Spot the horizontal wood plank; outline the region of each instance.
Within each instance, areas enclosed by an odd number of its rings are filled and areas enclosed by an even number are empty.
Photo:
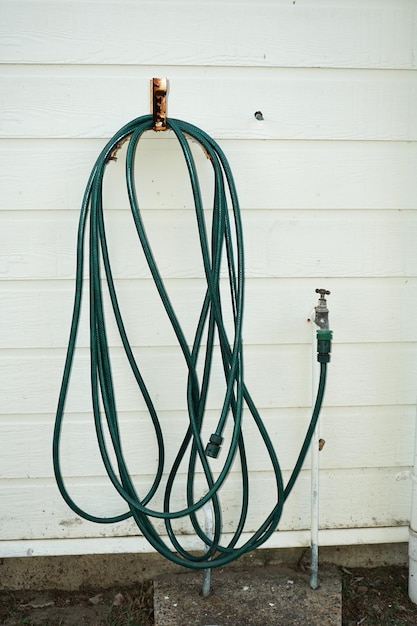
[[[80,3],[67,2],[7,0],[2,2],[2,15],[0,34],[2,60],[9,63],[114,64],[228,66],[260,66],[410,68],[414,67],[413,3],[406,0],[371,2],[338,2],[337,8],[328,0],[317,6],[282,1],[242,2],[165,2],[119,2],[115,5],[106,4],[105,10],[97,9],[97,2],[88,1]]]
[[[61,556],[95,554],[134,554],[155,552],[144,538],[139,536],[114,536],[101,539],[96,537],[88,538],[77,538],[76,542],[71,539],[48,539],[6,540],[0,541],[0,554],[4,557],[51,556]],[[406,544],[409,537],[409,529],[407,524],[387,527],[381,526],[374,527],[356,528],[319,529],[319,545],[328,546],[358,546],[391,543]],[[283,549],[288,548],[309,548],[311,540],[311,533],[308,529],[297,531],[286,530],[274,533],[262,547]],[[185,548],[192,550],[201,548],[198,538],[190,536],[182,536],[182,541]],[[241,539],[245,541],[250,538],[246,532]],[[226,534],[225,543],[230,536]]]
[[[64,350],[54,351],[36,351],[31,354],[14,351],[3,352],[4,361],[0,361],[2,401],[2,413],[53,413],[56,407],[64,361]],[[267,374],[268,368],[278,357],[278,353],[267,355],[271,350],[265,345],[260,351],[264,358],[262,367],[258,360],[246,365],[246,377],[254,379],[260,387],[257,392],[257,401],[265,386],[273,385],[262,399],[262,406],[272,406],[278,397],[286,407],[294,403],[309,406],[310,402],[310,366],[311,360],[309,347],[284,347],[281,351],[281,365],[276,367],[273,382]],[[176,348],[142,348],[138,357],[138,362],[152,398],[158,410],[176,409],[187,410],[187,378],[184,360]],[[111,359],[119,410],[147,410],[127,362],[118,348]],[[71,412],[90,411],[91,407],[89,384],[89,359],[87,351],[81,348],[74,361],[71,387],[67,401],[67,410]],[[214,362],[214,370],[211,380],[211,392],[208,399],[208,407],[222,407],[225,392],[223,378],[217,355]],[[283,381],[286,370],[295,372],[291,379]],[[299,359],[300,351],[304,358]]]
[[[320,141],[263,141],[242,139],[238,142],[225,139],[220,142],[231,166],[242,209],[394,209],[415,209],[417,166],[417,144],[412,142]],[[0,140],[0,158],[2,165],[0,176],[0,209],[70,209],[79,210],[89,174],[96,159],[105,145],[105,140],[4,140]],[[192,206],[189,190],[188,176],[176,141],[169,134],[156,138],[145,136],[137,153],[137,173],[141,206],[153,209],[172,209]],[[119,151],[117,164],[111,163],[106,170],[106,203],[115,209],[126,205],[126,186],[124,170],[124,151]],[[200,184],[209,203],[212,193],[211,167],[204,154],[192,144],[194,157],[200,178]]]
[[[415,344],[338,344],[334,342],[325,400],[325,406],[408,405],[415,403],[415,381],[416,375]],[[283,345],[278,348],[274,346],[248,346],[245,351],[245,381],[255,403],[259,408],[288,407],[309,407],[311,403],[311,350],[309,345]],[[64,363],[64,350],[32,351],[4,350],[0,358],[0,386],[2,401],[2,415],[48,413],[55,413]],[[175,348],[142,348],[135,351],[139,366],[157,410],[187,410],[187,377],[184,359]],[[118,411],[142,411],[146,409],[128,364],[120,349],[114,349],[111,357]],[[74,361],[71,384],[67,401],[67,411],[72,412],[91,411],[89,380],[89,357],[86,349],[80,349]],[[217,352],[214,362],[207,408],[218,410],[223,404],[225,389]]]
[[[388,467],[397,468],[400,474],[403,468],[411,464],[413,456],[413,442],[409,434],[415,423],[415,412],[411,406],[352,407],[324,407],[320,421],[320,436],[326,442],[319,456],[320,470]],[[50,478],[52,474],[50,451],[53,433],[54,416],[21,415],[10,422],[6,416],[1,419],[2,440],[9,442],[2,453],[2,478]],[[62,473],[67,479],[106,476],[105,470],[98,448],[93,416],[85,413],[66,415],[62,426],[60,453]],[[136,414],[123,413],[118,417],[124,458],[130,474],[147,476],[148,482],[157,470],[158,450],[153,426],[149,415],[140,412]],[[261,416],[271,440],[283,471],[290,471],[294,467],[309,423],[311,411],[307,408],[278,408],[262,410]],[[159,414],[165,442],[165,480],[179,450],[188,425],[188,420],[184,413],[168,411]],[[243,422],[243,431],[250,473],[272,471],[268,454],[251,417],[246,410]],[[232,424],[226,428],[224,441],[219,459],[212,462],[213,471],[217,473],[225,461],[231,438]],[[218,412],[208,411],[205,420],[212,425],[204,428],[201,435],[204,448],[211,433],[212,426],[219,417]],[[189,448],[180,469],[180,474],[186,473]],[[234,472],[240,473],[240,463],[237,459],[232,468]],[[304,469],[310,468],[310,453],[304,463]],[[108,449],[113,462],[112,446],[108,442]],[[196,471],[201,474],[201,465],[197,462]],[[375,444],[375,432],[378,432],[378,445]],[[28,447],[33,451],[28,457]]]
[[[413,234],[416,229],[417,214],[412,211],[365,211],[359,212],[341,211],[327,212],[250,210],[242,214],[246,263],[246,276],[251,277],[372,277],[417,276],[417,262]],[[17,212],[3,211],[0,215],[0,277],[7,280],[73,278],[75,273],[76,238],[78,218],[76,212],[44,211],[21,211]],[[182,209],[174,212],[162,210],[143,211],[143,217],[149,240],[163,278],[202,278],[204,272],[195,217],[191,211]],[[130,212],[108,210],[105,218],[112,268],[115,278],[148,278],[150,274],[139,243]]]
[[[396,481],[397,469],[370,468],[366,469],[331,471],[324,470],[321,475],[321,528],[345,528],[407,525],[409,513],[409,481]],[[71,511],[64,502],[52,480],[0,481],[3,505],[1,513],[2,539],[70,538],[138,535],[139,531],[134,523],[129,521],[114,525],[89,523]],[[95,515],[115,515],[125,511],[127,507],[106,480],[96,479],[68,480],[68,488],[79,505]],[[302,472],[294,489],[286,503],[280,525],[281,530],[300,530],[310,528],[310,477],[308,472]],[[247,527],[249,531],[256,530],[269,513],[274,503],[272,477],[265,472],[253,473],[250,491],[251,496]],[[225,533],[234,530],[240,506],[240,482],[237,475],[231,473],[229,482],[222,489],[223,516]],[[186,520],[173,524],[180,534],[194,534]],[[176,494],[179,498],[185,484],[181,479],[176,487]],[[156,522],[156,529],[164,535],[163,524]],[[31,502],[31,516],[27,515],[27,502]],[[138,482],[138,488],[145,483],[143,477]],[[198,482],[197,487],[204,489],[203,483]],[[391,506],[386,506],[388,500]]]
[[[265,70],[248,68],[240,72],[227,68],[207,68],[203,76],[199,68],[172,68],[168,115],[186,120],[204,129],[215,138],[321,140],[386,140],[409,141],[417,138],[417,122],[414,115],[414,104],[417,92],[417,77],[414,72],[386,70],[361,70],[283,69]],[[1,133],[4,138],[110,138],[116,130],[132,119],[149,112],[149,79],[156,69],[142,66],[135,68],[78,66],[74,67],[4,65],[0,69],[3,96],[0,102]],[[253,114],[261,110],[265,119],[259,122]]]
[[[333,293],[328,299],[331,325],[339,343],[417,341],[417,328],[409,311],[413,309],[417,285],[417,278],[398,278],[340,279],[336,278],[312,279],[250,278],[246,279],[243,335],[245,345],[308,343],[312,341],[311,314],[318,300],[314,290],[323,283]],[[67,347],[74,297],[75,283],[71,280],[59,280],[41,281],[6,281],[0,292],[0,305],[3,323],[0,329],[1,348],[22,349]],[[139,280],[119,280],[116,285],[119,304],[130,342],[135,346],[167,346],[178,345],[171,326],[155,292],[153,281]],[[202,297],[207,284],[201,279],[192,280],[166,280],[166,288],[186,337],[192,338],[195,333]],[[84,317],[88,315],[88,292],[77,340],[79,347],[87,347],[90,342],[88,325]],[[106,305],[106,319],[108,323],[108,341],[111,346],[120,345],[120,337],[112,320],[113,314]],[[230,320],[230,310],[225,305],[225,319]]]

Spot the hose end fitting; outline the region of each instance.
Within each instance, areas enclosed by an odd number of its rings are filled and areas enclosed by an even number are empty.
[[[333,334],[331,330],[325,329],[317,329],[317,361],[321,363],[326,363],[330,362],[331,343]]]
[[[207,456],[213,458],[217,458],[219,454],[221,445],[223,441],[223,437],[214,433],[210,437],[209,443],[207,444],[205,452]]]

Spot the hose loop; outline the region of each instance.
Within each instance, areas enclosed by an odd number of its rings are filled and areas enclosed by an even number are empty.
[[[180,120],[168,118],[167,125],[178,141],[188,172],[207,288],[202,303],[192,345],[188,343],[171,302],[148,239],[139,205],[135,176],[135,160],[140,141],[146,132],[152,129],[152,115],[147,115],[131,121],[118,131],[102,150],[91,172],[82,202],[78,231],[74,306],[66,359],[56,416],[53,440],[53,464],[58,487],[66,503],[78,515],[92,522],[110,524],[133,518],[141,532],[158,552],[175,563],[197,569],[207,569],[223,565],[262,545],[277,528],[285,502],[294,485],[305,459],[322,403],[326,376],[326,363],[322,363],[316,405],[297,461],[286,487],[272,441],[244,382],[242,336],[244,293],[244,258],[242,226],[238,198],[230,166],[220,146],[201,129]],[[165,444],[160,416],[139,367],[124,324],[112,271],[104,218],[103,185],[107,166],[124,141],[128,142],[125,159],[126,186],[135,229],[160,298],[178,342],[187,370],[186,393],[189,422],[182,441],[170,468],[166,466]],[[60,462],[61,432],[75,351],[83,297],[84,275],[87,270],[89,281],[90,338],[90,380],[94,422],[101,458],[110,481],[128,507],[123,514],[104,517],[91,514],[78,506],[65,485]],[[156,438],[157,468],[151,485],[145,494],[138,494],[123,453],[112,367],[112,352],[108,344],[102,283],[107,286],[113,314],[128,364],[145,403]],[[276,492],[273,504],[264,520],[247,541],[241,540],[247,523],[250,500],[249,472],[242,423],[244,407],[257,426],[275,478]],[[220,490],[225,485],[235,458],[239,457],[242,495],[239,519],[228,543],[222,544],[222,507]],[[206,449],[202,436],[216,341],[218,341],[224,380],[224,393],[217,426]],[[189,142],[190,138],[199,144],[207,155],[213,171],[214,187],[210,232],[207,226],[196,166]],[[173,521],[187,518],[205,547],[201,556],[185,549],[175,531]],[[173,505],[174,489],[183,461],[187,459],[186,505],[179,509]],[[226,424],[230,419],[232,426],[224,461],[219,469],[219,461],[210,462],[208,456],[217,456]],[[208,537],[198,514],[208,502],[213,507],[213,528]],[[204,496],[196,497],[195,476],[202,472],[206,486]],[[221,294],[220,281],[225,272],[229,285],[228,300]],[[228,331],[224,322],[226,306],[233,320],[233,335]],[[155,520],[163,520],[168,540],[164,539],[156,529]],[[162,508],[154,508],[153,499],[163,489]],[[87,268],[84,251],[88,241],[89,249]]]

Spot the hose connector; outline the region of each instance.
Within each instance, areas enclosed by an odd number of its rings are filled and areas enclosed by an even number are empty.
[[[327,329],[317,329],[317,361],[321,363],[326,363],[330,362],[331,345],[332,335],[332,331]]]
[[[223,437],[214,433],[210,437],[209,443],[207,444],[205,452],[207,456],[213,458],[217,458],[219,454],[221,445],[223,441]]]

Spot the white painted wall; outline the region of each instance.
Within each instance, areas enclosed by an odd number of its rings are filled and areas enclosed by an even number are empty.
[[[0,556],[148,550],[132,523],[100,527],[77,518],[60,498],[52,473],[51,437],[69,329],[74,285],[76,227],[82,195],[93,162],[108,138],[130,119],[149,112],[149,79],[158,75],[170,79],[169,114],[200,126],[220,142],[231,163],[241,202],[246,241],[247,299],[245,316],[246,380],[277,445],[286,476],[293,465],[309,417],[311,393],[311,330],[306,320],[316,300],[315,287],[327,287],[335,341],[321,429],[326,444],[321,454],[321,542],[327,544],[406,542],[410,503],[410,481],[399,479],[412,463],[417,372],[415,311],[417,283],[416,210],[417,139],[415,51],[416,0],[216,0],[204,1],[0,0],[0,187],[0,442]],[[153,299],[152,287],[132,236],[121,179],[116,166],[110,174],[108,222],[127,325],[142,356],[165,423],[173,424],[173,444],[184,424],[185,396],[176,363],[176,348]],[[190,229],[192,206],[175,142],[164,134],[144,140],[142,207],[159,255],[159,262],[187,331],[192,328],[196,290],[202,290],[202,272]],[[69,399],[62,461],[72,494],[95,513],[119,513],[124,508],[105,479],[95,449],[86,384],[88,335],[83,325]],[[110,334],[121,393],[119,407],[133,473],[145,484],[154,465],[149,429],[141,401],[126,382],[114,332]],[[288,503],[280,528],[268,545],[307,545],[310,505],[308,464]],[[251,458],[255,500],[249,519],[252,529],[267,512],[268,470],[256,444]],[[238,498],[234,474],[227,489],[226,530],[231,526]],[[207,419],[215,421],[219,406],[214,392]],[[137,312],[144,299],[150,306],[139,326]],[[135,436],[142,438],[143,457],[138,461]],[[205,186],[207,163],[202,155],[199,161]],[[263,111],[264,121],[254,119],[257,110]]]

